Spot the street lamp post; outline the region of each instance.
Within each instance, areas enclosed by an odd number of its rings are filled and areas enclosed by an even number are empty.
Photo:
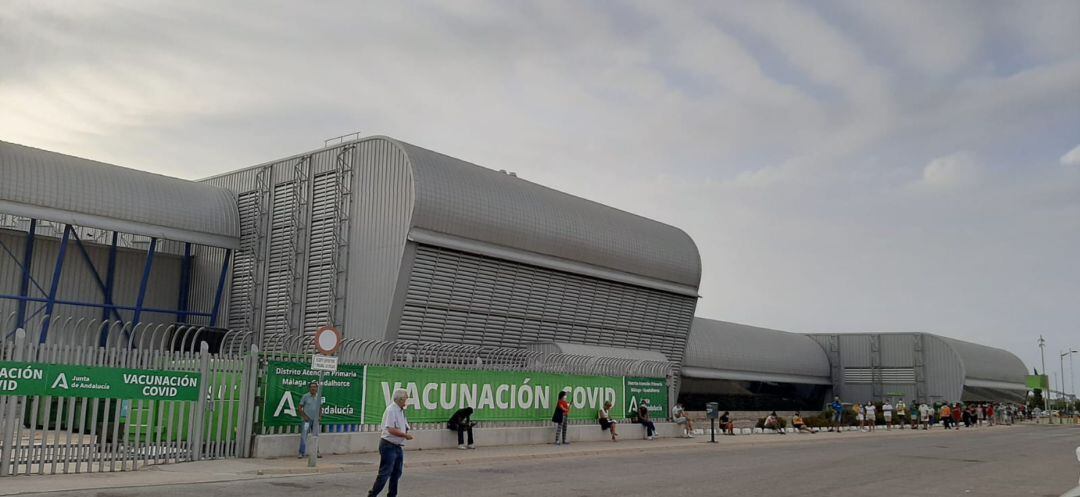
[[[1060,382],[1062,399],[1066,401],[1066,411],[1070,410],[1069,409],[1068,398],[1065,392],[1065,387],[1064,362],[1064,357],[1069,355],[1071,363],[1072,359],[1071,355],[1079,351],[1075,349],[1067,349],[1069,350],[1062,351],[1059,355],[1059,359],[1061,371]]]
[[[1045,363],[1045,341],[1044,336],[1040,335],[1038,342],[1041,355],[1042,374],[1046,375],[1048,374]],[[1042,392],[1044,401],[1043,408],[1044,411],[1049,411],[1049,397],[1052,392],[1052,385],[1047,384],[1049,391]],[[1048,412],[1048,419],[1050,419]]]

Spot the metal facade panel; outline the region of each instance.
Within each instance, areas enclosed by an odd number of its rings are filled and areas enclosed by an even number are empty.
[[[953,348],[963,362],[966,378],[1010,383],[1024,385],[1026,381],[1028,370],[1021,360],[1009,351],[945,337],[937,337]]]
[[[659,351],[673,362],[681,363],[686,349],[687,334],[697,299],[626,285],[435,247],[418,245],[397,338],[422,342],[521,347],[531,343],[549,341],[622,348]]]
[[[667,356],[657,351],[599,346],[560,342],[541,342],[527,345],[529,349],[547,354],[560,354],[595,357],[616,358],[645,361],[668,362]]]
[[[872,356],[872,349],[871,336],[862,334],[839,334],[838,338],[840,346],[840,359],[843,367],[873,367]]]
[[[964,365],[960,358],[950,346],[940,337],[923,333],[923,336],[927,390],[926,394],[929,401],[944,401],[955,402],[961,400],[963,390],[964,372]]]
[[[687,349],[686,366],[724,370],[830,378],[830,363],[825,351],[809,337],[799,334],[703,318],[694,318]]]
[[[9,143],[0,141],[0,201],[10,208],[24,206],[29,209],[37,209],[46,214],[37,217],[59,222],[70,222],[74,219],[97,221],[75,223],[88,227],[118,229],[118,225],[131,228],[120,231],[220,246],[234,246],[238,237],[239,227],[235,195],[225,189]]]
[[[880,334],[881,354],[881,367],[886,368],[913,368],[915,363],[915,342],[914,335],[903,333],[901,334]]]
[[[701,268],[698,250],[692,239],[680,229],[438,153],[388,138],[373,138],[392,142],[406,153],[413,171],[416,195],[416,206],[412,222],[415,227],[579,262],[684,285],[696,289],[699,285]]]
[[[348,234],[347,306],[344,332],[349,338],[389,339],[394,331],[388,329],[391,311],[395,301],[414,201],[411,172],[406,155],[392,143],[384,140],[364,140],[356,143],[353,161],[352,196]]]
[[[623,324],[640,328],[671,311],[667,300],[642,298],[639,287],[584,277],[572,285],[558,279],[541,285],[517,274],[517,268],[534,266],[471,261],[475,266],[460,269],[468,293],[448,293],[436,287],[429,297],[444,306],[444,317],[431,311],[422,318],[405,306],[407,286],[415,271],[408,238],[411,227],[509,249],[557,258],[661,282],[695,295],[701,268],[693,241],[677,229],[387,138],[374,136],[203,180],[240,193],[241,249],[236,253],[230,296],[229,321],[233,328],[255,327],[271,334],[306,330],[326,320],[330,309],[341,315],[332,319],[349,338],[393,339],[413,322],[440,319],[449,340],[487,340],[491,329],[503,329],[493,340],[519,344],[527,335],[539,338],[579,337],[579,343],[606,345],[596,331]],[[599,286],[619,296],[595,310],[598,322],[585,325],[572,321],[591,308],[571,310],[530,301],[528,296],[552,291],[575,299],[596,291]],[[343,215],[328,210],[333,203],[319,193],[332,188],[333,157],[347,148],[353,172],[345,182],[353,197]],[[456,312],[462,306],[505,308],[530,318],[519,324],[495,312],[482,320]],[[309,160],[302,188],[295,187],[294,162]],[[687,316],[684,330],[670,331],[661,326],[656,332],[683,341],[690,324]],[[326,235],[334,227],[344,234],[337,251]],[[437,287],[446,283],[445,273],[430,275]],[[558,318],[558,322],[540,327],[537,313],[547,319]],[[417,215],[423,194],[423,215]],[[330,265],[331,254],[341,259]]]

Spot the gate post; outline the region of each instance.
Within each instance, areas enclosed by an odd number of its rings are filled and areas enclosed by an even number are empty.
[[[207,342],[200,342],[199,368],[200,374],[200,394],[195,409],[195,413],[191,436],[193,453],[192,460],[197,461],[201,460],[204,452],[203,441],[204,430],[206,422],[206,413],[208,405],[208,396],[210,395],[209,386],[212,383],[209,378],[209,348]]]
[[[244,356],[243,369],[241,379],[241,390],[238,416],[239,420],[237,428],[237,452],[236,457],[242,457],[246,458],[251,456],[250,450],[253,434],[255,406],[254,405],[258,383],[260,363],[258,353],[258,347],[253,344],[248,353]]]
[[[0,476],[6,476],[10,475],[13,452],[15,423],[22,421],[16,419],[16,407],[18,403],[19,397],[13,396],[8,398],[3,414],[2,424],[3,438],[3,445],[0,451]],[[20,362],[23,358],[23,350],[26,334],[24,329],[18,328],[15,334],[14,355],[13,359]]]

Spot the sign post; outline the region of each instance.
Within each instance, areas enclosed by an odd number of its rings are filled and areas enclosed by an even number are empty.
[[[706,404],[707,417],[710,419],[711,434],[710,439],[710,443],[716,443],[715,434],[716,421],[719,415],[718,413],[719,405],[717,402],[710,402]]]
[[[341,344],[341,333],[331,326],[323,326],[316,330],[314,337],[315,352],[312,356],[312,369],[319,371],[316,397],[319,401],[319,408],[317,429],[321,431],[323,414],[322,410],[324,371],[333,372],[337,370],[337,359],[335,355]],[[319,451],[319,437],[316,431],[308,460],[308,467],[316,468]]]

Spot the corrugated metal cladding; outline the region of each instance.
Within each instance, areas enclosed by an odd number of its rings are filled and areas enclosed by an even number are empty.
[[[813,335],[829,354],[833,365],[834,390],[847,400],[864,401],[902,394],[908,397],[935,402],[941,401],[982,400],[987,397],[1001,400],[1015,400],[1017,390],[1022,393],[1026,370],[1020,360],[1007,351],[924,333],[882,333],[871,334]],[[972,398],[971,387],[985,387],[978,391],[980,399]]]
[[[349,337],[494,344],[520,346],[540,339],[632,348],[656,348],[676,362],[681,361],[696,299],[701,264],[693,241],[678,229],[388,138],[374,136],[204,180],[236,192],[240,203],[241,249],[236,256],[230,289],[229,322],[232,327],[263,330],[267,334],[310,332],[321,323],[334,323]],[[498,254],[450,248],[436,242],[414,243],[409,238],[412,229],[485,244],[523,257],[532,254],[548,258],[503,260]],[[585,272],[587,268],[601,268],[611,279]],[[566,261],[578,269],[562,269],[549,261]]]
[[[308,333],[325,324],[343,324],[343,296],[347,251],[347,237],[355,146],[347,144],[312,153],[300,155],[207,179],[203,182],[236,191],[239,212],[240,246],[234,256],[228,293],[227,322],[230,329],[261,330],[264,336],[295,334],[297,329]]]
[[[561,354],[594,357],[616,358],[645,361],[668,362],[667,357],[662,353],[652,350],[648,350],[577,344],[561,342],[543,342],[528,345],[528,349],[546,354]]]
[[[509,346],[514,347],[538,341],[570,342],[610,347],[658,350],[675,363],[681,363],[686,346],[686,332],[693,317],[697,299],[576,275],[430,246],[418,245],[405,301],[398,338],[422,342]]]
[[[85,302],[104,303],[103,295],[84,258],[76,247],[69,246],[65,257],[57,298],[61,300]],[[159,252],[155,257],[145,302],[146,307],[173,309],[177,306],[179,291],[180,258],[172,254]],[[121,247],[117,254],[113,302],[134,307],[145,262],[146,252]],[[60,241],[50,236],[39,235],[35,241],[31,272],[32,278],[38,283],[30,285],[30,296],[43,298],[47,296],[59,251]],[[18,295],[22,271],[18,263],[6,254],[0,252],[0,294]],[[102,309],[58,304],[54,309],[54,315],[65,318],[101,320]],[[0,241],[15,251],[15,256],[21,258],[26,234],[0,229]],[[105,271],[108,259],[108,247],[85,242],[90,257],[101,275]],[[0,324],[18,310],[16,300],[0,299]],[[176,315],[144,312],[144,322],[176,322]],[[27,305],[27,314],[40,318],[44,312],[37,312],[45,304],[33,302]],[[132,320],[132,311],[119,311],[124,320]]]
[[[235,196],[229,191],[183,180],[0,141],[0,207],[9,213],[28,217],[220,247],[235,246],[239,230]]]
[[[1008,351],[977,344],[944,337],[939,337],[954,349],[964,363],[966,377],[972,379],[995,381],[1022,385],[1026,383],[1027,369],[1020,359]]]
[[[692,326],[685,365],[691,367],[725,370],[730,371],[799,376],[810,378],[828,378],[830,374],[830,363],[824,351],[810,338],[804,335],[709,319],[695,318]]]
[[[441,154],[412,145],[387,138],[377,138],[392,141],[407,154],[412,168],[417,199],[411,226],[583,263],[679,284],[695,289],[699,286],[701,267],[697,247],[687,234],[680,229]]]

